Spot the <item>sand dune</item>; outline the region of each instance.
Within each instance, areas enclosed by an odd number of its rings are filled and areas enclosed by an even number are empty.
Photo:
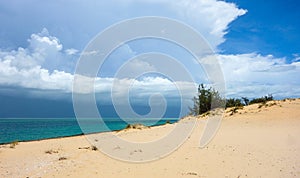
[[[257,104],[238,109],[234,113],[230,108],[226,110],[220,128],[212,141],[203,149],[199,149],[199,140],[208,117],[186,118],[181,122],[189,123],[196,119],[196,126],[190,136],[182,146],[172,153],[157,160],[144,163],[132,163],[125,161],[120,161],[112,158],[104,154],[91,145],[84,136],[79,136],[64,138],[27,142],[21,142],[13,148],[9,145],[0,145],[0,177],[300,177],[300,99],[295,100],[275,101],[268,102],[266,105]],[[113,135],[132,142],[147,142],[155,140],[171,132],[178,123],[176,124],[169,124],[161,126],[141,129],[127,129],[126,131],[114,132]],[[119,147],[113,147],[115,151],[123,151],[123,154],[128,154],[128,158],[144,153],[147,150],[132,150]],[[169,143],[164,144],[167,147]]]

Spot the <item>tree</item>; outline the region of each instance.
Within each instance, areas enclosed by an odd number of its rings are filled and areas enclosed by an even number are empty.
[[[193,98],[194,104],[193,108],[190,108],[190,114],[193,115],[199,115],[204,113],[212,109],[218,108],[220,107],[224,107],[225,101],[220,95],[219,92],[212,88],[205,88],[203,84],[200,84],[198,87],[198,92],[197,96]]]
[[[246,97],[242,97],[242,99],[244,103],[244,105],[247,105],[245,106],[249,105],[250,100]]]

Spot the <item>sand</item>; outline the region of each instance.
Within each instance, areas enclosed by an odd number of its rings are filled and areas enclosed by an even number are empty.
[[[122,161],[114,159],[99,151],[94,149],[84,136],[79,136],[28,142],[22,142],[10,149],[10,145],[0,145],[0,177],[121,177],[236,177],[300,177],[300,99],[295,100],[273,101],[268,103],[268,106],[251,105],[238,110],[237,113],[232,113],[228,108],[217,133],[211,142],[202,149],[199,148],[199,140],[205,125],[207,121],[207,117],[187,118],[182,121],[188,123],[196,119],[196,126],[188,139],[175,151],[168,155],[157,160],[144,163],[131,163],[127,161]],[[139,129],[131,129],[124,131],[111,133],[123,139],[138,142],[143,142],[152,141],[171,132],[177,124],[167,124],[165,125],[156,127]],[[123,154],[128,154],[128,158],[133,155],[142,153],[144,150],[128,150]],[[127,149],[120,147],[114,149],[121,151]],[[170,143],[166,143],[166,147]]]

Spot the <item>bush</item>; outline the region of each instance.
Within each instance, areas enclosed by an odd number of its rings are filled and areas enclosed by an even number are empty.
[[[211,88],[205,88],[203,84],[198,85],[198,95],[193,98],[193,102],[194,104],[193,108],[189,108],[190,110],[190,115],[200,115],[209,111],[213,109],[227,107],[225,108],[234,107],[234,109],[232,112],[232,114],[237,112],[237,109],[241,109],[244,106],[251,105],[249,104],[261,103],[265,105],[268,101],[272,101],[274,97],[270,94],[266,96],[259,98],[255,98],[250,101],[247,97],[243,97],[240,99],[232,98],[226,99],[222,97],[221,96],[218,91],[210,87]]]
[[[166,120],[165,124],[171,124],[171,121],[170,120]]]
[[[198,87],[198,92],[197,96],[193,98],[194,104],[193,108],[189,108],[190,110],[190,114],[193,115],[200,115],[209,111],[213,109],[224,107],[225,103],[225,99],[221,97],[221,96],[218,91],[210,87],[211,88],[205,88],[203,84],[200,84]]]
[[[229,112],[231,112],[230,115],[231,116],[236,113],[238,113],[239,108],[240,109],[243,109],[243,106],[236,106],[232,108]]]
[[[241,101],[241,99],[229,98],[231,99],[227,99],[226,102],[226,108],[233,107],[239,107],[244,106]]]
[[[264,104],[268,101],[272,101],[273,100],[273,96],[271,95],[267,95],[267,96],[259,98],[255,98],[251,100],[249,104],[262,103]]]

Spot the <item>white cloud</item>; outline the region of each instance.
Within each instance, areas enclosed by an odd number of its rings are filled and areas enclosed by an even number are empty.
[[[295,62],[300,61],[300,55],[298,54],[293,54],[294,58],[293,62],[294,61]]]
[[[44,28],[41,33],[32,34],[30,39],[28,39],[29,44],[27,48],[21,48],[21,47],[16,50],[8,51],[4,51],[0,50],[0,85],[7,85],[18,86],[28,88],[40,89],[55,90],[61,90],[66,92],[71,90],[72,75],[59,69],[60,68],[62,69],[67,66],[63,66],[59,67],[60,64],[68,64],[64,61],[69,59],[62,52],[63,46],[56,37],[50,36],[48,30]]]
[[[10,61],[10,66],[13,66],[19,69],[29,69],[33,67],[40,66],[47,68],[52,70],[56,68],[60,62],[62,56],[61,52],[62,46],[57,38],[49,35],[48,31],[44,28],[41,33],[36,34],[32,34],[30,39],[28,39],[29,44],[27,48],[21,48],[21,47],[16,50],[8,51],[0,51],[0,57],[1,61]]]
[[[291,63],[287,63],[285,58],[276,58],[271,55],[263,56],[256,53],[249,54],[229,55],[218,55],[219,60],[223,71],[227,87],[227,96],[232,97],[239,97],[243,96],[252,97],[262,96],[271,93],[276,97],[284,97],[295,96],[299,97],[300,89],[300,81],[297,77],[300,72],[300,62],[297,60]],[[47,62],[44,56],[49,56],[45,51],[52,54],[62,54],[62,46],[57,38],[44,36],[45,31],[39,35],[35,34],[31,36],[29,47],[11,51],[0,51],[0,85],[9,86],[17,86],[31,89],[46,90],[58,90],[67,93],[72,93],[73,74],[61,70],[56,70],[51,71],[43,66],[43,62]],[[113,87],[115,94],[122,98],[127,96],[128,88],[135,93],[136,98],[148,97],[154,93],[160,93],[170,98],[178,96],[178,91],[176,86],[181,86],[183,89],[183,99],[188,103],[195,93],[195,83],[181,81],[172,82],[167,79],[159,77],[146,77],[137,79],[131,78],[115,79],[117,78],[98,78],[95,79],[95,87],[90,90],[83,90],[77,91],[83,93],[90,92],[95,89],[96,93],[110,93]],[[155,70],[155,68],[144,61],[132,60],[128,65],[128,73],[135,70],[140,73],[145,67],[149,70]],[[129,48],[123,49],[128,52]],[[87,89],[82,85],[83,89]]]
[[[209,43],[214,50],[216,50],[218,45],[225,41],[224,36],[227,32],[229,24],[237,18],[247,13],[247,10],[242,9],[238,8],[235,4],[223,1],[215,0],[165,0],[117,0],[117,3],[124,4],[129,8],[133,5],[137,3],[144,3],[144,6],[148,6],[148,4],[155,4],[159,7],[164,7],[169,14],[164,14],[165,16],[179,20],[184,22],[190,25],[203,35]],[[152,10],[155,12],[155,9]]]
[[[81,55],[86,56],[94,56],[100,52],[96,50],[92,50],[94,51],[85,51],[81,53]]]
[[[0,62],[0,85],[17,86],[27,88],[45,90],[59,90],[65,92],[70,92],[71,90],[71,86],[73,77],[71,74],[61,71],[54,70],[51,74],[47,69],[44,69],[39,66],[37,66],[27,69],[21,69],[11,65],[11,62],[7,60]]]
[[[29,47],[25,50],[29,51],[27,55],[31,56],[35,59],[34,60],[38,62],[37,64],[43,66],[41,67],[47,68],[52,70],[56,68],[57,68],[58,65],[62,57],[62,55],[61,51],[63,47],[63,46],[56,37],[50,36],[48,30],[44,28],[41,33],[36,34],[32,34],[30,39],[28,39],[29,45]]]
[[[53,64],[58,63],[62,56],[61,51],[63,47],[62,45],[56,37],[50,36],[46,28],[44,28],[41,33],[33,34],[31,35],[30,39],[28,39],[29,44],[27,48],[25,48],[19,47],[17,50],[7,51],[0,50],[0,57],[1,61],[9,61],[11,66],[22,69],[29,69],[36,66],[51,67],[53,68],[57,66],[51,66],[51,64]]]
[[[76,55],[79,51],[77,49],[71,48],[70,49],[66,49],[65,52],[67,55]]]
[[[29,47],[35,51],[44,52],[45,54],[49,54],[47,53],[49,50],[58,51],[62,50],[63,46],[62,45],[56,37],[50,36],[48,30],[45,28],[43,28],[41,32],[37,34],[32,34],[30,39],[28,39],[28,41],[30,44],[30,46]]]
[[[300,62],[287,63],[285,58],[276,58],[271,55],[263,56],[259,54],[253,53],[248,54],[230,55],[218,55],[224,75],[227,87],[227,95],[231,97],[243,97],[241,96],[256,97],[263,96],[268,94],[272,94],[276,97],[282,98],[291,96],[296,97],[300,97],[300,80],[298,76],[300,72]]]
[[[81,84],[79,90],[75,91],[81,93],[89,93],[93,91],[100,93],[109,94],[112,90],[114,95],[118,96],[119,100],[124,100],[128,95],[128,90],[136,94],[132,97],[142,99],[150,96],[154,93],[159,93],[169,98],[174,97],[178,97],[176,85],[181,85],[184,89],[182,92],[184,100],[189,100],[194,95],[195,91],[195,85],[191,83],[186,82],[182,82],[174,83],[166,79],[157,77],[152,78],[150,77],[143,78],[142,80],[131,79],[125,78],[126,79],[106,78],[99,78],[91,79],[93,78],[84,77]],[[11,65],[10,61],[6,60],[0,62],[0,84],[10,86],[18,86],[31,89],[48,90],[57,90],[57,92],[72,93],[73,81],[74,76],[72,74],[61,71],[54,70],[51,74],[47,69],[40,68],[40,66],[36,66],[29,69],[20,69],[16,67]],[[84,84],[95,81],[93,88],[89,88]]]
[[[247,11],[243,9],[239,9],[235,4],[222,1],[210,0],[182,0],[175,2],[170,0],[168,1],[171,5],[180,15],[182,19],[195,27],[208,41],[214,50],[220,44],[225,41],[224,36],[227,33],[228,25],[238,17],[244,15]]]
[[[127,0],[130,2],[141,2],[162,4],[167,8],[171,9],[175,12],[176,16],[172,16],[171,18],[175,18],[181,20],[197,29],[206,39],[210,44],[212,48],[216,50],[218,45],[225,41],[224,36],[227,33],[228,25],[237,18],[247,13],[247,10],[239,9],[234,3],[230,3],[222,1],[212,0],[181,0],[177,1],[171,0],[158,0],[154,1],[146,0]]]
[[[180,20],[194,27],[197,31],[201,32],[214,48],[224,40],[223,37],[227,30],[228,24],[238,17],[246,13],[246,11],[237,7],[233,3],[217,0],[128,0],[98,1],[90,0],[84,1],[62,1],[58,2],[54,1],[49,2],[39,1],[34,1],[34,3],[12,2],[6,2],[5,5],[7,12],[12,12],[16,15],[13,23],[5,17],[6,13],[4,13],[3,19],[3,26],[8,26],[3,29],[12,29],[13,33],[8,33],[12,39],[6,39],[13,43],[13,34],[20,30],[14,31],[14,29],[20,28],[20,24],[23,24],[24,19],[36,19],[27,22],[25,28],[23,27],[24,31],[29,32],[34,30],[42,24],[45,24],[46,19],[47,28],[56,33],[64,41],[64,45],[68,48],[75,47],[80,49],[97,33],[116,22],[130,18],[145,16],[163,16],[175,19]],[[24,33],[18,33],[17,37],[25,38]],[[55,12],[55,14],[50,14],[47,12]],[[48,37],[46,29],[44,33]],[[47,42],[55,42],[51,40]],[[18,6],[23,8],[16,8]]]
[[[30,52],[26,49],[20,47],[18,50],[14,50],[9,52],[3,51],[0,50],[0,57],[1,61],[7,61],[6,63],[10,62],[9,63],[9,64],[18,68],[22,68],[27,69],[35,66],[40,64],[42,59],[40,57],[38,54],[34,54],[30,55]]]
[[[131,59],[133,60],[126,61],[118,70],[115,75],[115,77],[120,78],[134,78],[138,77],[143,74],[145,73],[152,72],[156,71],[155,66],[152,65],[146,61],[145,61],[138,59]]]
[[[56,37],[49,36],[48,30],[44,29],[41,33],[31,35],[28,48],[19,48],[18,50],[8,51],[0,51],[0,85],[4,86],[19,87],[41,91],[42,91],[46,94],[42,95],[40,91],[38,95],[47,96],[47,92],[52,93],[47,97],[52,97],[53,91],[54,91],[59,95],[62,93],[71,93],[73,89],[73,83],[74,75],[70,73],[60,70],[48,68],[48,64],[56,60],[68,60],[68,58],[62,54],[67,53],[70,55],[75,54],[77,51],[73,49],[68,49],[64,51],[62,45]],[[83,93],[89,93],[93,91],[101,95],[102,94],[106,95],[106,101],[109,97],[112,90],[114,95],[118,96],[123,102],[128,96],[128,91],[132,91],[134,93],[133,97],[139,100],[143,100],[149,97],[154,93],[159,93],[168,98],[179,97],[175,83],[170,82],[169,80],[157,77],[152,78],[146,77],[138,80],[133,78],[125,78],[121,79],[113,78],[102,78],[98,77],[94,79],[86,77],[83,77],[83,81],[80,88],[74,92]],[[140,72],[146,67],[150,70],[154,70],[154,67],[143,61],[133,60],[128,63],[127,70],[129,73],[133,71]],[[191,84],[189,85],[185,85],[183,93],[184,100],[188,103],[195,92],[195,86]],[[133,51],[127,46],[123,46],[117,54],[131,54],[128,56],[132,57]],[[95,82],[93,88],[89,88],[85,85],[89,82]]]
[[[0,51],[0,85],[24,87],[29,89],[48,90],[58,90],[67,93],[71,93],[72,91],[73,74],[61,70],[55,69],[51,71],[45,64],[52,63],[49,61],[62,60],[67,60],[63,54],[63,49],[62,45],[56,37],[50,36],[47,29],[43,29],[41,33],[36,34],[32,34],[30,39],[28,40],[29,44],[28,48],[19,48],[18,50],[8,51]],[[109,78],[100,78],[90,79],[85,76],[84,81],[95,81],[95,88],[86,90],[85,84],[83,81],[81,90],[76,91],[83,93],[90,92],[94,90],[98,93],[109,93],[113,87],[113,83],[117,90],[116,90],[125,95],[124,91],[128,91],[123,86],[131,87],[136,91],[140,90],[144,92],[142,93],[137,92],[138,96],[149,95],[154,92],[158,92],[163,91],[167,94],[165,91],[170,91],[175,92],[174,84],[166,79],[155,77],[157,78],[143,78],[143,80],[137,80],[133,78],[125,78],[121,79]],[[131,60],[126,67],[128,70],[124,72],[129,73],[133,71],[140,72],[146,68],[149,70],[155,70],[153,66],[143,61],[137,60]],[[128,45],[123,45],[115,55],[122,57],[126,56],[131,57],[135,54]],[[78,51],[74,49],[68,49],[64,51],[70,55]],[[60,55],[60,59],[56,57]]]
[[[141,106],[147,105],[151,100],[152,106],[160,107],[164,104],[163,100],[166,101],[168,106],[182,106],[184,114],[188,112],[188,106],[192,106],[192,99],[195,95],[197,90],[197,86],[193,83],[180,81],[174,82],[164,78],[158,77],[146,77],[139,80],[126,78],[122,79],[110,78],[97,78],[95,82],[95,92],[97,97],[101,103],[112,103],[116,106],[117,105],[124,105],[128,106],[129,103],[135,105],[137,104]]]

